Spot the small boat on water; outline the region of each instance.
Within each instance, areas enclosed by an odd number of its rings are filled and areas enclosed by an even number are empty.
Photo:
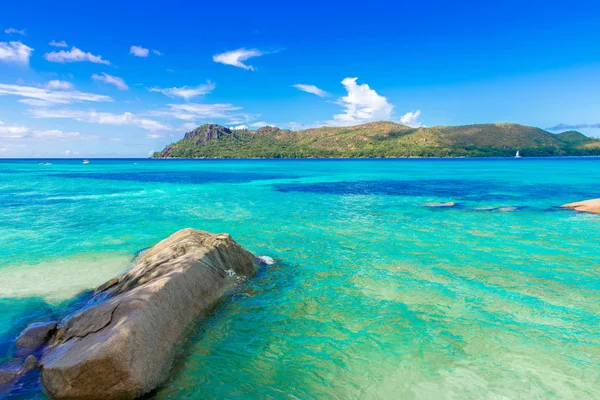
[[[89,160],[85,159],[84,161],[83,159],[83,164],[89,164]]]
[[[515,157],[516,158],[521,158],[520,151],[517,151]]]
[[[48,162],[46,162],[42,165],[52,165],[52,163]]]

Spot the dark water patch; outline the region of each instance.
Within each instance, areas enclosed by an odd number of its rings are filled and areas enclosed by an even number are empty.
[[[70,173],[52,174],[47,176],[64,178],[87,179],[127,181],[161,183],[200,184],[207,183],[245,183],[260,180],[269,180],[276,179],[297,178],[295,176],[280,174],[238,173],[220,172],[189,171],[165,171],[161,172],[132,172],[110,173]]]
[[[551,184],[529,185],[522,185],[500,181],[448,179],[450,180],[390,180],[326,182],[303,184],[295,183],[274,185],[275,190],[282,192],[299,192],[321,194],[346,195],[371,195],[410,196],[420,197],[425,196],[452,199],[483,202],[491,200],[516,202],[520,199],[527,198],[552,198],[560,196],[567,192],[575,198],[593,196],[594,189],[584,185],[557,185]]]

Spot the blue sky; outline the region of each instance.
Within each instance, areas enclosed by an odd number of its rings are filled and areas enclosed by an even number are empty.
[[[94,157],[145,156],[180,138],[187,129],[208,122],[253,129],[265,124],[294,129],[325,125],[348,125],[384,119],[416,126],[455,125],[495,122],[513,122],[541,127],[577,128],[590,136],[600,136],[600,6],[591,2],[480,2],[474,5],[439,1],[366,3],[307,1],[296,4],[249,2],[163,2],[104,1],[85,6],[82,1],[24,1],[3,3],[0,27],[0,157]]]

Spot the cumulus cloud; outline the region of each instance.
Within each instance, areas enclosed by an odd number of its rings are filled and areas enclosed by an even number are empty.
[[[76,138],[82,135],[78,132],[65,132],[56,129],[50,130],[33,130],[23,125],[7,124],[0,120],[0,138],[7,140],[16,140],[29,139],[33,138],[42,140],[47,139],[61,139]]]
[[[63,90],[70,90],[74,89],[74,85],[71,83],[67,81],[57,80],[51,80],[44,86],[48,89]]]
[[[415,128],[422,127],[423,125],[418,119],[420,118],[421,112],[420,110],[417,110],[413,112],[408,112],[403,115],[400,119],[401,124],[411,127]]]
[[[0,42],[0,61],[3,62],[19,64],[24,65],[28,65],[31,54],[33,50],[32,48],[18,41],[12,41],[10,42]]]
[[[69,51],[65,50],[55,51],[47,53],[44,56],[47,61],[52,62],[60,63],[81,62],[91,62],[93,63],[109,65],[111,63],[107,60],[102,59],[102,56],[96,55],[89,52],[85,52],[76,47],[72,47]]]
[[[149,53],[149,49],[139,46],[135,46],[135,45],[130,47],[130,53],[128,53],[137,57],[148,57]]]
[[[30,110],[31,115],[35,118],[66,118],[84,122],[100,124],[115,125],[129,125],[152,131],[171,130],[172,128],[157,121],[151,119],[143,118],[129,112],[118,114],[106,112],[98,112],[94,110],[82,110],[56,109],[40,108]]]
[[[325,97],[329,96],[329,94],[323,90],[314,85],[300,84],[294,84],[292,86],[302,91],[309,93],[314,94],[320,97]]]
[[[114,76],[108,74],[103,72],[102,75],[95,74],[95,73],[91,76],[93,80],[94,80],[106,83],[114,86],[120,90],[128,90],[129,88],[128,86],[122,78]]]
[[[332,125],[345,126],[383,120],[390,120],[392,115],[393,107],[384,96],[380,95],[366,84],[358,85],[356,82],[358,78],[346,78],[341,82],[349,94],[338,99],[338,104],[342,105],[345,109],[343,113],[334,115],[333,120],[328,122]]]
[[[562,123],[545,129],[552,131],[565,131],[569,130],[588,129],[599,129],[600,127],[600,123],[592,124],[585,123],[579,124],[566,124]]]
[[[230,126],[229,129],[234,130],[247,130],[248,128],[248,126],[246,125],[240,125],[236,126]]]
[[[241,107],[237,107],[230,104],[211,104],[188,103],[184,104],[168,104],[168,110],[160,110],[148,112],[151,115],[176,118],[182,120],[189,121],[213,119],[228,118],[232,116],[231,112],[241,110]]]
[[[49,44],[50,46],[59,47],[68,47],[67,43],[63,40],[63,41],[58,42],[54,40],[52,40]]]
[[[59,104],[69,104],[79,102],[106,102],[113,101],[112,97],[73,90],[51,90],[53,89],[7,84],[0,84],[0,95],[10,95],[22,97],[20,102],[37,106],[43,106]]]
[[[151,88],[147,90],[154,92],[158,92],[170,97],[179,97],[188,100],[198,96],[208,94],[212,92],[216,87],[214,83],[207,81],[207,83],[195,87],[185,86],[181,87],[163,88]]]
[[[18,34],[23,36],[26,34],[26,30],[24,29],[19,30],[14,28],[7,28],[6,30],[5,28],[5,33],[8,34]]]
[[[239,49],[225,52],[213,56],[213,61],[215,62],[234,66],[248,70],[254,71],[256,69],[252,66],[243,63],[243,61],[248,60],[249,58],[261,56],[265,53],[257,49],[249,49],[241,48]]]

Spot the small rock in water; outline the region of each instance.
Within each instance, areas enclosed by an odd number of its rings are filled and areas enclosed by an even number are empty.
[[[19,375],[21,375],[29,372],[35,369],[38,365],[38,361],[36,357],[32,355],[29,355],[25,360],[25,361],[20,371],[19,370]]]
[[[272,258],[268,256],[258,256],[257,259],[262,263],[268,265],[273,265],[275,262],[276,261]]]
[[[594,199],[578,202],[566,204],[562,205],[561,208],[565,208],[572,209],[576,211],[594,213],[600,214],[600,198]]]
[[[456,205],[455,202],[445,202],[443,203],[425,203],[424,205],[428,207],[438,208],[449,207],[453,207]]]
[[[9,382],[17,377],[19,371],[12,369],[4,369],[0,366],[0,386],[7,384]]]
[[[41,346],[47,341],[57,328],[57,321],[51,321],[49,322],[41,322],[30,324],[19,336],[16,340],[16,344],[18,348],[36,348]]]
[[[516,211],[520,208],[522,208],[523,207],[511,206],[510,206],[490,207],[492,206],[488,207],[483,207],[475,208],[475,211],[499,212],[512,212]]]

